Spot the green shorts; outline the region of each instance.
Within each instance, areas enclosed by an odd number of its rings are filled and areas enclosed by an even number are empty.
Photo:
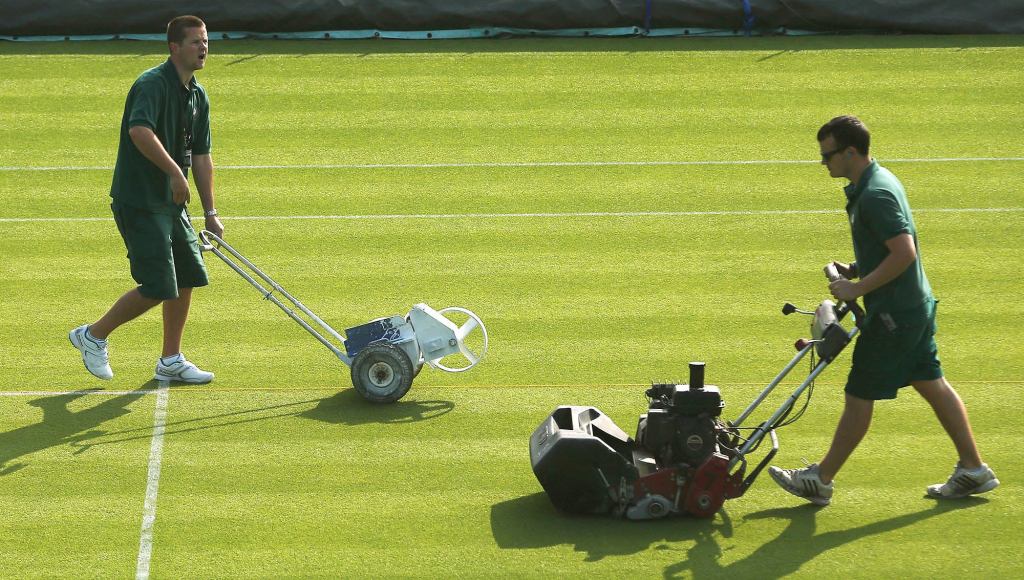
[[[904,317],[895,317],[896,329],[889,329],[878,316],[873,317],[858,337],[853,353],[853,361],[844,392],[859,398],[870,400],[895,399],[898,390],[914,381],[934,380],[943,376],[934,336],[936,331],[935,316],[937,303],[933,301],[924,309],[915,315]]]
[[[197,236],[184,210],[178,215],[159,214],[128,206],[114,203],[111,207],[118,229],[127,249],[132,278],[139,284],[139,293],[148,298],[162,300],[178,298],[178,288],[193,288],[208,285],[208,277],[198,244]]]

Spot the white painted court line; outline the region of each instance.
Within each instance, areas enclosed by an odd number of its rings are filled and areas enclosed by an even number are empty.
[[[717,166],[762,165],[819,164],[820,160],[670,160],[660,161],[652,160],[630,161],[561,161],[539,162],[476,162],[454,163],[380,163],[358,164],[278,164],[256,165],[217,165],[218,170],[268,170],[291,169],[412,169],[477,168],[523,168],[546,167],[596,167],[665,166]],[[879,160],[884,163],[949,163],[972,162],[1015,162],[1024,161],[1024,157],[937,157],[935,158],[900,158]],[[0,166],[0,171],[111,171],[114,167],[106,166],[69,166]]]
[[[649,211],[627,212],[538,212],[516,213],[470,213],[448,214],[363,214],[341,215],[299,215],[221,216],[226,221],[324,220],[383,220],[442,219],[503,219],[526,218],[644,217],[672,217],[796,215],[843,214],[843,209],[821,209],[817,210],[749,210],[697,211]],[[1024,210],[1018,206],[1007,208],[921,208],[913,210],[914,214],[929,213],[1016,213]],[[101,222],[113,221],[113,217],[40,217],[38,218],[0,218],[0,223],[64,222]]]
[[[147,484],[141,528],[136,575],[136,580],[148,580],[153,544],[153,529],[155,522],[158,490],[161,468],[163,440],[166,423],[166,416],[169,394],[169,383],[162,382],[157,390],[158,394],[154,414],[154,422],[148,466]]]

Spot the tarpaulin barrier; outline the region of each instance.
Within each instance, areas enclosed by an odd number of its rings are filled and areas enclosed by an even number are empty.
[[[401,37],[402,32],[413,38],[427,38],[426,32],[447,31],[439,37],[474,36],[526,33],[550,33],[588,35],[602,30],[607,35],[688,33],[691,29],[753,34],[793,31],[844,32],[854,31],[967,34],[998,33],[1024,33],[1024,0],[991,0],[967,2],[960,0],[445,0],[217,0],[162,2],[147,0],[1,0],[0,5],[0,38],[19,39],[26,37],[128,37],[161,34],[170,18],[183,14],[195,14],[206,20],[209,29],[231,37],[299,33],[313,33],[313,37],[382,36]]]

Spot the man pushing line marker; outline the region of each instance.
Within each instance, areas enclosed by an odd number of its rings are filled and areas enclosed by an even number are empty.
[[[194,72],[203,68],[208,54],[208,37],[204,22],[193,15],[174,18],[166,28],[170,56],[165,63],[144,72],[133,84],[126,100],[111,192],[113,216],[128,252],[132,278],[140,285],[121,296],[98,321],[75,328],[69,335],[70,342],[81,351],[86,370],[102,380],[112,379],[106,340],[114,330],[161,303],[163,312],[163,352],[156,365],[155,380],[208,384],[215,374],[200,369],[181,354],[181,342],[191,303],[192,289],[209,284],[195,231],[191,225],[186,207],[191,197],[188,180],[189,167],[193,169],[195,183],[206,216],[205,228],[221,237],[224,231],[214,204],[209,102],[204,88],[195,79]]]

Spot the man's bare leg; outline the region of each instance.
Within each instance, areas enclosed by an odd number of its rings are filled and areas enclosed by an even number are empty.
[[[118,327],[136,318],[161,302],[161,300],[144,297],[136,287],[122,295],[103,316],[89,327],[89,332],[95,339],[104,340]]]
[[[956,392],[944,377],[936,380],[911,382],[912,385],[931,406],[937,417],[954,444],[958,453],[961,466],[966,469],[975,469],[983,465],[979,454],[964,404]]]
[[[171,300],[164,300],[163,305],[163,344],[162,357],[172,356],[181,352],[181,346],[184,329],[189,314],[192,292],[192,288],[179,288],[179,297]]]
[[[859,444],[867,432],[872,418],[874,401],[863,399],[846,394],[844,411],[837,426],[831,446],[819,465],[819,476],[823,484],[830,484],[837,473]]]

